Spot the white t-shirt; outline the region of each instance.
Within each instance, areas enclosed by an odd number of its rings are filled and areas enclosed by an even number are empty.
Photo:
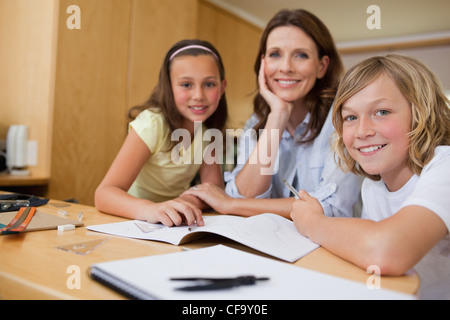
[[[422,206],[432,211],[442,219],[449,231],[450,229],[450,146],[440,146],[435,149],[435,154],[433,158],[423,169],[420,176],[414,175],[400,190],[393,192],[388,191],[383,181],[364,180],[361,191],[363,204],[362,218],[379,221],[394,214],[404,207],[411,205],[417,205]],[[450,299],[450,237],[448,233],[414,268],[419,275],[421,283],[419,297],[423,299]]]

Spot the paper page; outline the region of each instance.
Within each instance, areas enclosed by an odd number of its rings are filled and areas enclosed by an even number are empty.
[[[167,242],[176,245],[178,245],[181,240],[188,232],[188,227],[184,226],[174,227],[170,228],[159,224],[151,224],[143,221],[135,220],[130,220],[121,222],[90,226],[87,227],[88,230],[124,237],[148,240],[153,240]]]
[[[266,213],[246,218],[238,217],[242,220],[227,223],[223,223],[219,218],[216,225],[211,225],[212,232],[226,237],[257,250],[289,262],[294,262],[319,247],[319,246],[299,233],[291,221],[278,215]]]
[[[280,216],[273,214],[266,213],[247,218],[236,216],[223,215],[213,216],[204,216],[205,226],[196,228],[192,233],[205,232],[217,234],[233,240],[257,250],[289,262],[294,262],[315,249],[319,246],[300,234],[291,221]],[[155,225],[140,221],[127,221],[123,222],[86,227],[90,230],[121,236],[142,239],[162,241],[177,245],[182,243],[183,238],[190,233],[187,226],[173,227],[161,227],[161,225]]]
[[[299,299],[412,299],[412,296],[388,290],[368,288],[365,283],[356,282],[312,271],[278,261],[258,256],[221,245],[211,247],[176,253],[109,262],[93,265],[97,269],[158,299],[209,300],[219,299],[224,300],[272,300],[280,299],[284,300]],[[183,292],[174,289],[188,285],[185,281],[169,281],[174,277],[236,277],[244,275],[253,275],[257,277],[270,277],[268,281],[259,282],[255,285],[240,286],[231,289],[211,291]]]

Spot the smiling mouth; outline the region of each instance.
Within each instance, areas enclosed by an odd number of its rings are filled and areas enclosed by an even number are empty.
[[[282,86],[290,86],[296,84],[300,82],[300,80],[276,80],[276,82]]]
[[[366,147],[358,148],[356,149],[363,153],[370,153],[376,151],[385,147],[387,145],[385,144],[383,145],[372,146]]]
[[[191,109],[195,111],[201,111],[207,109],[207,106],[190,106]]]

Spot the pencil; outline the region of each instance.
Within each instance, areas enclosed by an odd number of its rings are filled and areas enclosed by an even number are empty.
[[[292,185],[291,185],[284,179],[282,179],[282,180],[294,195],[295,197],[295,199],[300,199],[300,195],[299,194]]]
[[[188,226],[188,231],[194,231],[198,226],[197,222],[194,222],[194,224]]]

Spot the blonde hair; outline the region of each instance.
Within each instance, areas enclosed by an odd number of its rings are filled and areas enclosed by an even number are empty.
[[[450,145],[450,114],[449,101],[443,92],[441,83],[435,74],[424,64],[413,58],[399,55],[393,54],[385,56],[378,56],[367,59],[354,66],[347,72],[338,89],[333,110],[333,124],[336,130],[333,144],[338,164],[343,170],[363,175],[375,180],[381,180],[379,175],[368,175],[348,153],[343,142],[343,119],[341,113],[343,104],[351,97],[378,78],[381,74],[385,74],[392,79],[405,98],[410,102],[412,114],[411,132],[409,134],[409,153],[408,166],[414,173],[420,174],[423,167],[433,158],[435,148],[440,145]]]

